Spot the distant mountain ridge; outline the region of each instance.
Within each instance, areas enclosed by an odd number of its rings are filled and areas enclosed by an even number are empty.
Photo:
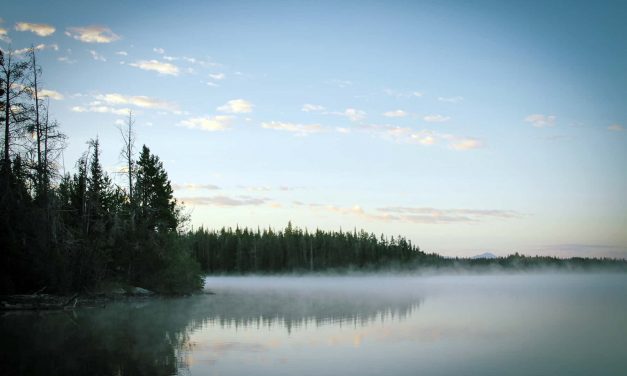
[[[492,253],[488,252],[487,252],[477,255],[471,257],[471,259],[494,259],[498,257]]]

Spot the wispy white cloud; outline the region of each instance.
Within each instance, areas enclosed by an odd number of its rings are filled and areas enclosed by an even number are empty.
[[[179,68],[177,66],[170,63],[162,62],[152,59],[154,60],[141,60],[128,64],[131,66],[144,70],[150,71],[154,71],[158,73],[163,75],[167,75],[178,76],[180,72]]]
[[[60,93],[54,90],[47,89],[43,89],[39,91],[39,96],[42,97],[47,97],[54,100],[63,100],[64,96]]]
[[[463,223],[471,223],[494,219],[502,220],[507,219],[515,219],[524,217],[521,213],[511,210],[477,209],[441,209],[426,207],[384,207],[376,209],[378,212],[389,215],[389,218],[407,222],[430,224]]]
[[[92,59],[99,61],[105,62],[107,61],[105,57],[94,50],[89,50],[90,56],[91,54]]]
[[[200,62],[200,60],[196,58],[192,57],[188,57],[184,56],[180,58],[183,59],[181,60],[188,62],[192,64],[199,64]]]
[[[14,55],[21,55],[25,54],[31,50],[31,49],[29,46],[28,48],[24,48],[15,50],[13,52]]]
[[[120,37],[108,28],[103,26],[93,25],[82,27],[73,27],[67,28],[65,33],[66,35],[82,42],[89,43],[110,43],[120,39]]]
[[[177,191],[205,191],[222,190],[222,187],[214,184],[200,183],[173,183],[172,188]],[[241,185],[237,186],[237,190],[244,190],[250,192],[282,192],[293,191],[298,189],[302,189],[304,187],[282,186],[269,186],[261,185],[257,186],[247,185]]]
[[[114,53],[117,55],[124,56],[128,56],[128,53],[125,51],[118,51]]]
[[[273,188],[269,186],[239,186],[239,188],[241,188],[251,192],[268,192],[273,190]]]
[[[218,196],[186,197],[179,198],[183,203],[194,206],[211,206],[226,207],[249,206],[258,206],[266,204],[269,200],[266,198],[260,198],[245,196],[240,196],[232,197],[220,195]]]
[[[99,105],[101,106],[96,105],[87,107],[81,106],[75,106],[71,108],[71,111],[76,112],[83,113],[87,112],[104,113],[109,113],[117,115],[128,115],[130,108],[116,108],[107,106]]]
[[[45,98],[49,98],[55,100],[61,100],[65,97],[60,93],[54,90],[46,89],[40,89],[38,92],[38,96],[40,99]],[[22,90],[27,94],[34,98],[34,90],[30,86],[26,86],[22,84],[14,83],[14,85],[17,89]]]
[[[323,111],[326,109],[323,106],[314,104],[304,104],[301,109],[301,111],[306,112],[318,112]]]
[[[11,43],[11,39],[8,35],[8,31],[6,28],[0,27],[0,41],[2,41],[6,43]]]
[[[432,131],[426,130],[415,130],[408,127],[403,127],[392,125],[383,125],[371,124],[360,127],[361,130],[381,136],[399,143],[409,143],[425,145],[432,145],[442,138],[440,135]]]
[[[464,99],[463,97],[459,96],[454,96],[452,97],[438,97],[438,101],[450,103],[459,103],[463,101]]]
[[[213,73],[209,74],[209,77],[215,80],[222,80],[226,78],[226,75],[223,73]]]
[[[334,205],[330,205],[310,204],[309,207],[315,210],[321,209],[327,211],[346,215],[347,214],[358,215],[356,216],[371,218],[371,216],[365,212],[363,208],[359,205],[355,205],[351,207],[343,207]]]
[[[15,26],[15,30],[20,31],[28,31],[34,33],[39,36],[45,37],[53,34],[57,30],[53,26],[46,24],[42,24],[23,22],[18,22]]]
[[[343,115],[350,119],[352,121],[358,121],[364,119],[366,116],[366,112],[353,108],[348,108],[344,111]]]
[[[72,59],[68,56],[62,56],[57,58],[58,61],[69,64],[73,64],[76,63],[76,60]]]
[[[322,112],[323,114],[328,115],[332,115],[341,116],[345,117],[354,122],[364,119],[367,115],[366,112],[358,109],[352,108],[348,108],[343,111],[330,111]]]
[[[413,132],[409,135],[409,138],[410,142],[414,143],[418,143],[424,145],[432,145],[436,143],[436,137],[434,133],[430,131],[422,130],[423,131]]]
[[[248,113],[252,112],[254,105],[248,101],[241,99],[235,99],[229,101],[216,109],[221,112],[232,113]]]
[[[609,126],[607,128],[609,131],[620,132],[624,131],[625,129],[622,125],[618,124],[613,124]]]
[[[438,114],[431,114],[423,117],[423,120],[427,122],[445,122],[451,119],[450,118],[449,116],[445,116]]]
[[[298,189],[302,189],[303,187],[280,186],[277,187],[275,186],[238,186],[238,188],[244,189],[251,192],[260,192],[281,191],[293,191]]]
[[[350,215],[359,217],[363,219],[369,220],[393,222],[402,222],[420,224],[468,224],[492,220],[505,220],[523,218],[522,214],[518,212],[510,210],[474,209],[441,209],[426,207],[386,207],[378,208],[373,212],[365,210],[362,206],[358,205],[348,206],[324,205],[320,204],[306,204],[299,202],[292,202],[297,206],[304,206],[316,211],[322,210],[343,215]]]
[[[40,50],[47,50],[45,49],[51,50],[58,51],[60,47],[56,44],[43,44],[43,43],[37,45],[33,47],[32,48],[33,49],[37,51]],[[28,47],[26,48],[18,49],[13,51],[13,53],[17,55],[21,55],[25,54],[30,51],[32,47]]]
[[[173,112],[179,111],[179,107],[176,103],[146,96],[130,96],[117,93],[109,93],[105,94],[98,94],[93,97],[98,101],[103,102],[109,105],[130,105],[142,108],[163,110]],[[101,103],[91,103],[97,105]]]
[[[462,151],[467,150],[477,149],[485,147],[484,142],[478,139],[469,137],[464,137],[427,130],[415,130],[411,128],[385,124],[383,125],[375,124],[361,125],[358,129],[399,143],[414,144],[428,146],[437,144],[441,142],[445,143],[450,149]]]
[[[409,115],[409,113],[403,110],[397,109],[399,110],[388,111],[383,113],[382,115],[386,117],[397,118],[405,117]]]
[[[532,114],[525,117],[524,121],[531,123],[534,127],[539,128],[551,127],[555,126],[555,124],[557,117],[553,115]]]
[[[167,61],[181,61],[198,66],[204,68],[214,68],[219,67],[222,65],[215,62],[208,58],[206,59],[202,59],[193,57],[183,56],[177,56],[163,55],[163,59]]]
[[[462,138],[454,137],[450,139],[449,145],[452,149],[461,151],[477,149],[483,148],[485,145],[483,141],[475,138]]]
[[[423,96],[423,93],[418,91],[400,91],[388,88],[383,90],[384,94],[392,97],[399,98],[418,98]]]
[[[271,122],[265,122],[261,124],[262,128],[280,131],[290,132],[295,133],[299,135],[305,135],[322,132],[324,128],[318,124],[304,124],[285,122],[279,122],[273,121]]]
[[[158,54],[165,54],[165,50],[162,48],[153,48],[153,51]]]
[[[209,190],[218,190],[222,189],[219,186],[211,184],[196,184],[194,183],[176,184],[177,183],[173,184],[172,185],[173,190],[182,191],[188,191]]]
[[[206,117],[196,117],[187,119],[180,122],[179,125],[192,129],[198,129],[211,132],[216,131],[223,131],[229,129],[231,125],[233,118],[232,116],[224,115],[216,115],[218,116]]]

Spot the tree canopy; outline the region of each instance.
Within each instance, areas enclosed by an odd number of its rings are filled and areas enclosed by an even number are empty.
[[[544,266],[579,268],[606,266],[627,270],[627,261],[621,260],[575,258],[564,260],[551,257],[528,257],[516,254],[491,260],[452,259],[425,252],[401,236],[387,237],[355,230],[346,232],[299,229],[289,222],[285,230],[237,228],[233,229],[184,231],[186,220],[182,207],[177,201],[163,163],[145,144],[135,156],[133,118],[129,112],[128,128],[122,132],[123,143],[121,156],[126,167],[126,186],[118,184],[103,169],[101,161],[102,146],[98,138],[89,140],[85,151],[76,163],[74,172],[61,174],[58,161],[66,139],[56,122],[48,116],[49,106],[39,101],[37,83],[42,73],[33,48],[27,60],[9,52],[0,51],[0,117],[4,125],[0,170],[0,294],[37,291],[45,287],[54,292],[80,291],[93,292],[108,284],[116,283],[143,287],[167,293],[186,293],[200,289],[202,285],[201,273],[270,273],[357,270],[413,270],[423,267],[524,268]]]

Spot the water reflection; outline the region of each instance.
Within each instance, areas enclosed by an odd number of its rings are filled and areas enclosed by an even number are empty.
[[[174,299],[156,299],[140,302],[111,304],[105,308],[41,314],[6,314],[0,317],[0,375],[171,375],[175,374],[214,375],[334,375],[341,374],[376,375],[460,375],[591,375],[624,375],[627,364],[623,349],[627,348],[627,275],[578,274],[520,274],[512,275],[407,277],[295,278],[209,278],[206,286],[216,294]]]
[[[24,313],[9,313],[0,319],[0,331],[2,335],[2,374],[39,375],[174,375],[181,363],[176,350],[185,348],[189,339],[187,309],[192,301],[181,301],[174,304],[164,302],[140,304],[115,304],[103,309],[87,309],[74,312]]]
[[[395,294],[361,288],[356,290],[330,286],[324,286],[311,289],[261,288],[257,287],[244,289],[233,286],[213,288],[215,294],[172,299],[155,299],[138,302],[110,304],[105,308],[60,312],[32,313],[5,313],[0,319],[1,351],[4,355],[0,367],[0,374],[59,375],[171,375],[185,372],[189,369],[192,351],[203,344],[190,341],[190,334],[208,327],[258,330],[262,328],[284,331],[288,334],[297,329],[324,326],[366,325],[370,323],[404,319],[416,312],[421,300],[416,294]],[[244,342],[218,340],[207,346],[215,359],[230,351],[256,352],[259,348],[242,348],[247,346]]]
[[[200,316],[204,317],[202,325],[238,326],[269,327],[283,327],[289,333],[293,330],[303,326],[339,325],[366,325],[376,321],[380,322],[388,320],[401,320],[413,314],[418,308],[422,298],[414,296],[390,296],[374,293],[353,293],[349,296],[343,292],[292,293],[288,292],[225,292],[214,295],[211,299],[211,303],[198,307]]]

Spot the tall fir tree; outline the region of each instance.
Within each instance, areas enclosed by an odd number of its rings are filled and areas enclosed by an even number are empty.
[[[135,199],[139,210],[139,221],[145,229],[162,233],[176,231],[179,224],[176,201],[173,196],[173,190],[167,174],[159,157],[151,153],[149,148],[144,145],[137,163],[137,171]]]

